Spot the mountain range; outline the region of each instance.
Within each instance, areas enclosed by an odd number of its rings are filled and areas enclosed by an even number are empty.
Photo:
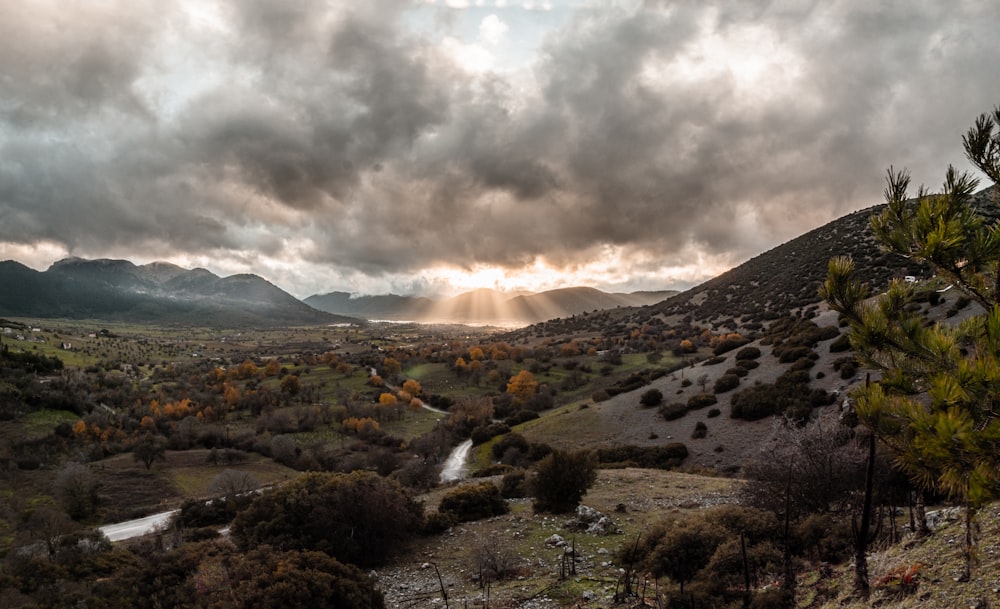
[[[587,287],[571,287],[530,294],[511,295],[491,289],[481,289],[468,292],[443,300],[435,300],[424,297],[390,295],[354,297],[346,292],[335,292],[307,297],[304,302],[317,309],[332,313],[369,319],[404,320],[433,323],[442,322],[470,324],[489,323],[496,325],[525,325],[550,319],[575,315],[585,312],[623,307],[640,307],[658,303],[678,293],[673,291],[610,293]]]
[[[186,269],[163,261],[138,266],[128,260],[68,258],[55,263],[45,271],[37,271],[13,260],[0,262],[0,283],[7,288],[0,292],[0,315],[15,317],[66,318],[224,326],[262,326],[345,323],[376,319],[385,320],[475,324],[524,325],[547,319],[568,316],[597,309],[643,306],[664,300],[676,291],[611,294],[591,288],[570,288],[513,296],[492,290],[477,290],[442,300],[411,296],[386,295],[353,297],[344,291],[312,296],[303,302],[258,275],[240,274],[222,278],[202,268]]]
[[[827,263],[832,256],[853,256],[862,278],[879,290],[893,278],[929,275],[928,268],[902,257],[879,250],[869,226],[869,218],[882,207],[878,205],[837,219],[759,255],[726,272],[687,291],[609,293],[585,286],[514,295],[484,288],[441,300],[415,296],[354,296],[345,292],[318,293],[301,301],[258,275],[242,274],[222,278],[204,269],[187,269],[161,261],[139,266],[125,260],[67,258],[40,272],[14,261],[0,262],[0,315],[14,317],[101,319],[138,322],[171,323],[229,327],[245,325],[273,326],[386,320],[520,326],[602,310],[622,309],[635,319],[690,320],[736,329],[809,307],[819,301],[817,289],[825,277]],[[976,194],[977,211],[992,221],[1000,218],[992,188]]]
[[[117,321],[171,323],[213,326],[274,325],[291,325],[358,321],[316,310],[259,276],[248,274],[220,277],[202,268],[189,270],[168,263],[158,262],[138,266],[126,260],[68,258],[54,263],[47,271],[40,272],[14,261],[0,262],[0,283],[6,287],[0,293],[0,315],[15,317],[98,319]]]

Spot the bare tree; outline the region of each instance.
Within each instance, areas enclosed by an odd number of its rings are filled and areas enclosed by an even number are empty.
[[[90,468],[83,464],[76,462],[70,462],[63,467],[58,474],[54,483],[54,492],[68,515],[75,520],[80,520],[93,514],[98,502],[98,481]]]
[[[243,471],[227,469],[215,477],[209,485],[209,491],[222,499],[227,503],[239,503],[244,500],[249,501],[250,494],[261,486],[259,482],[251,473]]]

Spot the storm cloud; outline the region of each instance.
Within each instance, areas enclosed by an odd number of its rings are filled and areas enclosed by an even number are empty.
[[[67,4],[53,0],[0,6],[0,255],[43,266],[59,255],[173,260],[222,272],[256,272],[301,296],[338,289],[377,292],[445,289],[430,268],[497,268],[514,276],[541,263],[603,288],[658,289],[688,285],[846,213],[878,203],[886,166],[908,166],[916,180],[937,187],[949,162],[965,168],[960,136],[977,115],[1000,103],[994,58],[1000,57],[1000,6],[992,2],[774,2],[701,4],[666,1],[574,9],[554,3],[564,17],[532,50],[531,60],[516,69],[469,71],[446,42],[456,31],[455,8],[400,0],[363,3],[270,0],[167,3],[130,0]],[[492,11],[490,44],[515,34],[526,9],[513,5]],[[413,28],[415,17],[431,13],[435,28]]]

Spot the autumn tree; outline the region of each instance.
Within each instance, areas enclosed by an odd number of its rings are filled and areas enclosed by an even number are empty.
[[[975,195],[978,179],[949,166],[941,193],[932,193],[921,187],[912,201],[908,194],[910,174],[890,168],[887,174],[886,207],[870,221],[878,242],[887,250],[932,265],[938,274],[982,307],[983,311],[954,326],[930,323],[923,314],[910,307],[912,287],[895,281],[885,293],[875,296],[856,276],[852,260],[843,258],[832,259],[821,295],[850,323],[850,341],[858,359],[867,367],[881,372],[881,380],[854,391],[857,415],[893,453],[899,465],[920,487],[944,494],[965,508],[965,578],[970,577],[974,551],[973,520],[976,510],[993,497],[1000,484],[1000,420],[996,416],[1000,398],[997,388],[1000,377],[1000,225],[978,213]],[[995,182],[1000,176],[1000,132],[1000,106],[991,115],[981,115],[963,139],[968,159]]]
[[[388,356],[383,359],[382,366],[383,376],[391,378],[397,375],[401,372],[401,363],[393,357]]]
[[[408,396],[415,397],[419,396],[422,390],[421,384],[417,380],[411,379],[407,379],[402,386],[402,391],[403,391],[410,395]]]
[[[509,379],[506,390],[514,399],[518,400],[523,404],[529,400],[537,393],[538,384],[533,374],[525,368]]]
[[[281,371],[281,365],[279,361],[275,358],[270,358],[266,363],[264,369],[264,375],[268,377],[275,377],[279,375]]]
[[[301,390],[301,385],[299,377],[297,375],[289,374],[283,377],[280,383],[281,390],[282,392],[291,396],[297,396]]]

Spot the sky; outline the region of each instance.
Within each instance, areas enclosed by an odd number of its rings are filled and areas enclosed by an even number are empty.
[[[448,295],[478,287],[537,291],[581,284],[609,291],[685,289],[835,218],[880,202],[887,167],[909,168],[915,183],[938,188],[949,163],[968,170],[960,139],[978,115],[999,105],[1000,3],[993,1],[748,1],[744,2],[540,0],[17,0],[0,3],[0,256],[42,270],[63,257],[124,258],[140,264],[160,260],[225,275],[255,272],[298,297],[330,292]]]

